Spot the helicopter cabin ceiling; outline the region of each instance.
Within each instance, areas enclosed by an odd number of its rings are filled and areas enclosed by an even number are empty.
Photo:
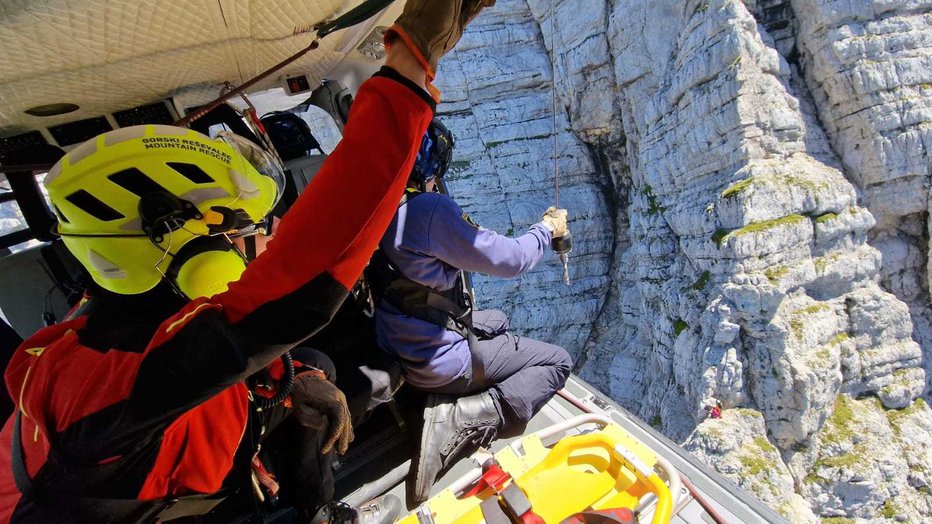
[[[334,18],[363,1],[357,0],[0,0],[0,138],[108,114],[182,95],[191,102],[203,103],[218,95],[224,81],[239,85],[309,45],[314,25]],[[257,91],[281,85],[285,75],[306,74],[313,87],[345,59],[364,60],[355,49],[376,24],[388,18],[402,3],[397,1],[377,18],[322,39],[321,46],[253,88]],[[79,109],[55,116],[32,116],[25,110],[51,104],[74,104]]]

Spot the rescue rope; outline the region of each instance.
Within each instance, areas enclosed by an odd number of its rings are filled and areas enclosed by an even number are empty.
[[[551,51],[550,58],[552,70],[551,95],[552,101],[552,153],[554,180],[554,206],[559,210],[559,179],[557,139],[557,117],[556,86],[557,74],[555,62],[556,62],[556,52],[555,27],[554,19],[555,15],[554,4],[555,0],[550,0],[550,20],[551,42]]]

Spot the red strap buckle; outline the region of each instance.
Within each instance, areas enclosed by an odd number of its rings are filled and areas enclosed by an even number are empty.
[[[510,474],[504,471],[493,458],[485,462],[482,467],[483,473],[475,487],[474,487],[465,494],[464,497],[469,497],[477,495],[486,489],[491,488],[497,493],[501,491],[504,486],[511,478]]]
[[[494,490],[497,504],[484,508],[483,513],[487,510],[503,514],[502,517],[513,523],[520,524],[546,524],[542,518],[533,512],[529,500],[519,486],[515,484],[510,474],[503,470],[493,456],[482,465],[483,473],[476,485],[463,496],[467,497],[475,496],[488,488]]]

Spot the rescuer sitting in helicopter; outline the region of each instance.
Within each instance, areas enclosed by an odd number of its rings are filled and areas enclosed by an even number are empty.
[[[405,193],[366,273],[378,301],[376,313],[377,338],[381,347],[397,356],[403,365],[407,384],[436,395],[429,396],[412,494],[414,501],[425,501],[438,474],[473,449],[498,437],[521,434],[530,418],[566,383],[573,362],[564,348],[509,333],[507,316],[499,310],[473,311],[464,279],[464,271],[514,278],[534,268],[550,246],[551,238],[566,235],[567,210],[551,208],[524,235],[512,239],[476,225],[449,196],[435,191],[450,164],[454,142],[451,132],[435,118],[422,138]]]
[[[58,235],[95,280],[90,301],[64,322],[39,331],[19,346],[6,372],[6,385],[18,406],[0,434],[0,521],[25,522],[150,522],[206,513],[229,488],[269,483],[255,457],[275,417],[293,419],[303,436],[315,435],[293,450],[313,454],[344,450],[353,436],[345,400],[313,352],[296,353],[291,394],[271,388],[262,402],[248,378],[266,368],[274,375],[277,360],[328,322],[364,269],[395,210],[436,104],[427,91],[439,58],[457,42],[466,23],[495,0],[411,0],[387,36],[387,65],[360,87],[342,142],[273,232],[269,215],[281,192],[284,174],[276,161],[255,145],[235,135],[221,134],[218,141],[184,128],[154,125],[124,128],[98,136],[68,153],[49,172],[44,182],[59,220]],[[291,492],[301,520],[309,520],[333,493],[327,462],[301,456]],[[398,505],[338,516],[327,507],[318,518],[335,522],[390,522]],[[276,239],[251,261],[233,238],[274,232]]]

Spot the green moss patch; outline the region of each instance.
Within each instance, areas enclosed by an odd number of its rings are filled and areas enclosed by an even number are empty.
[[[835,456],[827,457],[823,459],[819,459],[816,463],[816,467],[822,466],[835,468],[848,467],[864,462],[864,457],[857,453],[852,452]]]
[[[710,271],[704,271],[700,276],[698,280],[690,286],[690,289],[697,291],[701,291],[705,289],[711,277]]]
[[[659,205],[656,195],[653,194],[652,188],[650,185],[646,185],[642,192],[646,196],[648,200],[648,215],[652,216],[662,212],[666,210],[666,207]]]
[[[809,315],[817,313],[821,311],[826,311],[831,309],[831,307],[824,303],[815,303],[805,308],[799,309],[793,313],[797,315],[805,314]]]
[[[839,216],[835,213],[829,212],[815,217],[815,222],[822,224],[835,219]]]
[[[825,442],[838,444],[851,441],[854,435],[854,431],[851,426],[854,418],[854,412],[851,405],[854,401],[843,394],[837,397],[832,415],[827,422],[821,436]]]
[[[775,219],[751,223],[741,228],[731,231],[721,228],[715,231],[711,238],[720,247],[730,237],[735,237],[753,233],[757,233],[767,231],[776,227],[791,224],[795,224],[808,219],[801,214],[792,214],[787,216]]]
[[[813,259],[813,263],[817,273],[822,273],[828,266],[836,261],[840,256],[836,253],[827,256],[819,257]]]
[[[772,285],[777,285],[783,277],[789,272],[789,268],[781,265],[782,266],[774,266],[769,268],[764,271],[764,274]]]
[[[738,455],[738,459],[742,465],[745,472],[751,475],[756,475],[765,470],[770,468],[770,463],[759,455],[750,453]]]
[[[804,483],[813,484],[823,485],[829,483],[828,479],[825,478],[813,473],[808,473],[804,479]]]
[[[769,230],[773,228],[789,224],[797,224],[807,219],[805,217],[799,214],[792,214],[787,216],[771,220],[752,223],[733,232],[732,234],[736,236],[740,236],[745,234],[761,232]]]
[[[781,178],[787,185],[802,188],[813,191],[826,187],[828,185],[824,183],[818,183],[808,179],[795,175],[786,175]]]
[[[832,356],[831,346],[823,346],[814,354],[812,356],[807,362],[810,367],[816,369],[822,369],[830,367],[833,363],[831,358]]]
[[[753,186],[755,181],[754,177],[750,177],[750,178],[740,181],[734,184],[723,191],[721,195],[722,199],[731,199],[736,197],[742,192]]]
[[[689,327],[687,323],[683,319],[677,318],[673,325],[674,329],[674,335],[679,336],[683,331]]]
[[[776,448],[763,436],[758,436],[753,439],[753,441],[758,448],[765,452],[777,452]]]
[[[893,519],[897,514],[897,510],[893,503],[893,499],[891,498],[886,500],[883,506],[879,511],[880,515],[888,519]]]
[[[918,411],[926,409],[927,406],[925,402],[922,398],[918,398],[910,405],[902,409],[892,409],[886,411],[886,415],[894,430],[894,431],[898,431],[903,419],[910,416]]]
[[[718,247],[721,247],[726,237],[729,235],[730,231],[726,229],[719,228],[712,234],[711,239],[713,241],[717,244]]]
[[[802,339],[804,334],[805,324],[801,319],[797,318],[792,318],[790,321],[790,327],[792,332],[797,339]]]

